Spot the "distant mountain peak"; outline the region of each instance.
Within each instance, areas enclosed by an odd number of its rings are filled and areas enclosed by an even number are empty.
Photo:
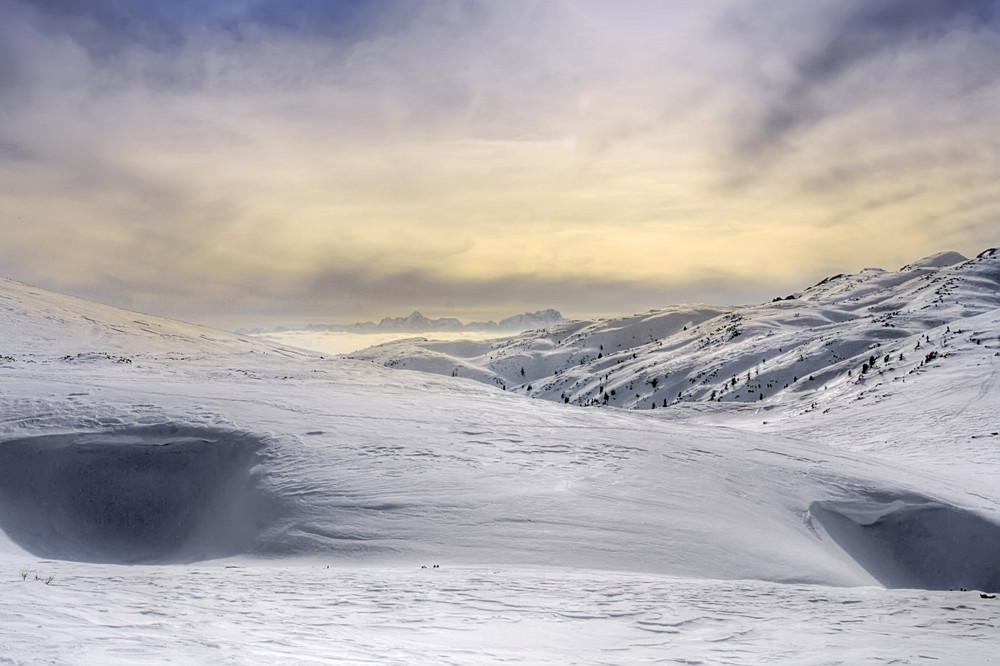
[[[355,333],[412,333],[416,334],[440,332],[495,332],[499,334],[514,334],[529,330],[546,328],[567,322],[558,310],[550,308],[544,310],[523,313],[502,319],[499,323],[493,321],[464,323],[455,318],[429,318],[416,310],[404,317],[384,317],[377,324],[370,321],[344,325],[336,324],[309,324],[303,329],[314,331],[339,331]],[[238,331],[245,333],[259,333],[268,332],[258,329],[250,331]],[[284,327],[280,330],[290,330]]]
[[[475,349],[422,341],[402,341],[352,353],[352,357],[385,365],[471,378],[515,392],[574,405],[654,409],[690,402],[743,404],[766,409],[823,410],[884,391],[886,384],[927,373],[929,367],[953,353],[985,361],[1000,355],[995,342],[1000,334],[1000,253],[987,251],[971,262],[958,252],[941,252],[894,271],[875,269],[835,275],[793,296],[758,305],[734,307],[678,305],[639,315],[573,322],[499,341],[485,342]]]

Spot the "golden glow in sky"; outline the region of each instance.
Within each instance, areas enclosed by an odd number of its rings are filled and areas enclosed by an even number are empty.
[[[70,3],[0,1],[0,103],[0,275],[132,308],[222,326],[373,319],[420,310],[427,315],[478,319],[555,306],[569,316],[634,312],[682,301],[734,302],[761,300],[802,288],[827,274],[876,265],[891,268],[949,248],[972,255],[1000,241],[1000,21],[993,1],[701,2],[364,2]]]

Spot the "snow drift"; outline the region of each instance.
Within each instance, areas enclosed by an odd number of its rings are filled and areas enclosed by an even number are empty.
[[[929,291],[932,280],[913,292],[928,305],[921,348],[937,345],[938,358],[904,374],[897,390],[883,358],[861,383],[836,383],[817,372],[810,398],[837,395],[841,412],[801,408],[768,411],[741,401],[680,403],[670,410],[583,409],[453,377],[390,370],[368,362],[327,358],[253,339],[101,306],[0,280],[0,527],[10,541],[0,543],[0,557],[35,556],[93,562],[180,562],[234,556],[314,556],[327,562],[572,567],[694,577],[849,585],[995,585],[996,567],[990,563],[1000,505],[995,485],[997,414],[991,396],[998,372],[994,347],[1000,319],[986,296],[970,302],[962,333],[937,331],[940,313],[955,312],[957,297],[989,290],[993,258],[985,257],[953,290]],[[537,345],[536,365],[524,365],[525,375],[548,372],[551,358],[573,364],[574,382],[602,382],[618,366],[637,383],[643,359],[595,357],[651,326],[648,352],[665,363],[695,359],[677,340],[709,334],[705,357],[753,370],[763,345],[786,345],[815,359],[841,329],[825,329],[862,305],[852,300],[871,279],[840,279],[841,301],[826,296],[794,318],[763,317],[733,338],[706,325],[720,314],[713,308],[687,308],[629,326],[569,324],[556,340],[543,331],[513,344]],[[573,355],[600,339],[594,358],[582,364]],[[920,275],[965,270],[960,266],[913,269]],[[459,345],[442,345],[439,351],[471,353]],[[874,340],[849,339],[859,351]],[[896,278],[881,276],[881,293]]]
[[[809,510],[827,532],[878,581],[889,588],[960,589],[1000,590],[1000,526],[969,511],[924,497],[911,495],[893,496],[873,496],[865,500],[816,502]]]
[[[248,551],[266,525],[275,501],[256,485],[252,469],[263,443],[250,434],[177,427],[124,428],[116,431],[43,435],[0,442],[0,526],[16,544],[39,557],[100,562],[175,562],[216,558]]]

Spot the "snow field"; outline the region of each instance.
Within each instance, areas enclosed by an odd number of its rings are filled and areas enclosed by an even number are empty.
[[[49,586],[9,570],[1,577],[0,659],[3,663],[130,664],[138,661],[179,664],[326,664],[488,664],[511,663],[553,664],[694,663],[717,664],[853,664],[996,663],[996,633],[1000,623],[1000,604],[971,592],[937,592],[774,584],[758,581],[720,581],[573,569],[444,567],[358,568],[289,561],[282,564],[195,565],[182,567],[131,567],[31,561],[27,565],[55,578]]]
[[[173,663],[762,663],[991,663],[998,633],[996,600],[978,596],[1000,586],[1000,502],[996,482],[1000,420],[995,393],[1000,357],[996,256],[985,255],[963,265],[938,256],[896,275],[874,270],[827,280],[795,299],[741,313],[725,310],[725,327],[709,309],[683,305],[664,313],[534,332],[500,344],[426,343],[425,353],[493,355],[483,371],[532,358],[523,375],[581,384],[648,381],[655,366],[693,384],[711,377],[710,367],[753,373],[767,364],[771,383],[803,368],[812,373],[763,400],[690,400],[657,410],[586,409],[460,378],[399,371],[123,311],[0,280],[0,595],[0,663],[133,663],[140,658]],[[604,346],[623,343],[622,363],[604,356],[579,363],[599,331]],[[637,326],[652,327],[656,335],[626,350]],[[674,390],[664,379],[642,391]],[[877,350],[876,368],[856,374]]]

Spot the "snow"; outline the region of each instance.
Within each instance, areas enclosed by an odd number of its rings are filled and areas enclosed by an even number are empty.
[[[281,345],[307,349],[330,355],[347,354],[363,349],[388,343],[410,340],[425,342],[435,341],[476,342],[499,339],[503,337],[494,332],[463,331],[459,332],[436,332],[432,334],[418,335],[411,333],[355,333],[344,331],[286,330],[273,332],[256,334],[253,337]]]
[[[635,409],[671,407],[692,402],[739,403],[794,413],[825,407],[824,402],[846,403],[885,384],[889,372],[896,378],[924,370],[929,354],[978,354],[982,365],[989,365],[998,348],[995,321],[1000,302],[1000,260],[990,251],[973,260],[959,263],[957,253],[944,253],[893,272],[867,269],[856,275],[835,275],[791,298],[760,305],[724,308],[698,305],[680,305],[632,317],[576,322],[461,351],[429,341],[407,340],[355,352],[349,356],[391,367],[469,378],[535,397],[584,406],[605,405]],[[838,394],[822,395],[814,389],[837,385]]]
[[[578,322],[500,342],[420,342],[400,347],[423,356],[428,372],[409,372],[114,309],[0,279],[0,595],[0,656],[9,663],[134,663],[137,659],[181,663],[640,663],[661,660],[710,663],[915,663],[929,658],[986,664],[993,657],[999,605],[979,593],[1000,588],[1000,494],[995,483],[1000,445],[997,256],[988,252],[973,261],[841,276],[805,291],[794,300],[744,308],[682,306],[617,320]],[[677,380],[688,384],[689,398],[664,409],[581,408],[592,382],[619,387],[621,407],[639,407]],[[760,400],[706,397],[747,372],[755,384],[791,383]],[[495,378],[519,377],[539,390],[496,385]],[[479,381],[450,376],[456,368],[480,371]],[[860,361],[874,355],[876,366],[859,378]],[[577,381],[570,405],[557,398]],[[659,386],[637,383],[655,370]]]
[[[262,443],[248,434],[157,426],[147,426],[99,433],[50,435],[8,440],[0,450],[0,524],[9,536],[27,550],[43,557],[79,561],[195,561],[243,553],[272,510],[269,497],[254,485],[251,469]]]
[[[120,664],[149,663],[386,664],[640,664],[644,663],[781,664],[995,663],[1000,605],[971,593],[775,584],[757,581],[715,581],[607,571],[544,568],[416,567],[343,568],[318,564],[161,567],[114,567],[46,562],[36,566],[41,575],[57,574],[50,586],[13,572],[0,582],[1,607],[0,653],[11,663]]]
[[[923,268],[939,268],[951,266],[967,261],[967,258],[957,252],[951,251],[935,254],[903,267],[901,271],[913,270]]]
[[[1000,526],[970,512],[921,497],[882,496],[861,501],[845,502],[817,502],[810,506],[810,512],[831,536],[884,586],[898,588],[955,589],[965,586],[988,590],[1000,589],[1000,567],[997,563],[997,555],[1000,551]]]

